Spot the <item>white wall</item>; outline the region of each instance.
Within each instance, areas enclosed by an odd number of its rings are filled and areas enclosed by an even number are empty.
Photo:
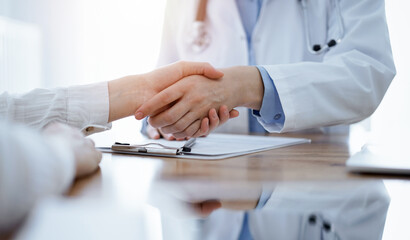
[[[109,80],[131,74],[143,73],[151,70],[155,67],[159,50],[165,4],[165,0],[59,0],[0,0],[0,16],[25,24],[32,29],[37,29],[41,42],[35,52],[41,51],[37,56],[39,64],[35,67],[39,73],[37,77],[41,81],[32,81],[32,85],[26,85],[24,79],[18,79],[8,80],[0,77],[0,92],[4,91],[13,85],[13,92],[23,92],[36,87],[54,87],[88,83]],[[136,141],[136,139],[120,139],[124,132],[135,131],[135,137],[139,136],[140,123],[134,119],[128,118],[114,124],[113,131],[109,131],[113,139],[128,141]],[[26,63],[24,53],[12,60],[23,70],[34,66]]]
[[[42,73],[43,85],[47,87],[63,86],[81,83],[87,83],[113,79],[121,76],[149,71],[154,68],[159,50],[159,44],[165,4],[165,0],[146,1],[142,0],[74,0],[66,1],[44,0],[0,0],[0,15],[37,26],[42,37]]]
[[[400,137],[404,140],[408,142],[410,148],[410,141],[403,139],[410,137],[410,51],[410,30],[409,26],[410,20],[410,2],[401,0],[386,0],[386,11],[394,57],[397,70],[397,74],[380,106],[372,117],[372,131],[377,137],[382,138]]]
[[[11,93],[24,91],[28,91],[34,88],[42,85],[42,75],[41,71],[42,67],[42,53],[41,49],[42,43],[41,33],[37,25],[14,20],[0,16],[0,90],[6,90]]]

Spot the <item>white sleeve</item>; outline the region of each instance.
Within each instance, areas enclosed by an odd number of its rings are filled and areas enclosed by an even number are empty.
[[[38,129],[42,128],[51,122],[56,121],[64,123],[79,128],[83,128],[90,125],[102,125],[108,128],[111,126],[108,122],[109,112],[109,105],[108,86],[107,82],[80,86],[75,86],[67,88],[47,89],[36,89],[28,93],[21,95],[10,95],[7,92],[0,94],[0,120],[6,120],[14,122],[18,122]]]
[[[47,195],[54,194],[59,194],[66,190],[72,183],[75,173],[75,166],[74,157],[70,151],[65,147],[68,143],[62,138],[58,137],[50,138],[46,138],[38,132],[32,130],[22,125],[15,125],[0,120],[0,218],[0,231],[9,229],[21,221],[33,206],[38,199]]]
[[[346,124],[359,121],[371,115],[379,105],[396,72],[393,60],[385,14],[384,0],[342,0],[340,4],[342,17],[345,28],[345,33],[341,42],[326,53],[322,62],[305,62],[290,64],[264,66],[273,80],[278,92],[281,103],[286,117],[282,132],[306,129],[322,126],[341,124]],[[338,28],[338,24],[334,24],[329,27],[329,32],[335,32]],[[264,123],[266,130],[275,131],[275,126]],[[334,22],[335,15],[329,20]]]

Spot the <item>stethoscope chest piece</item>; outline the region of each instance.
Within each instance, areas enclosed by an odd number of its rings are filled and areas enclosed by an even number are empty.
[[[205,50],[210,45],[211,39],[207,31],[206,30],[205,22],[201,21],[194,21],[192,24],[192,28],[190,31],[190,35],[187,40],[188,40],[188,44],[191,48],[194,53],[199,53]]]

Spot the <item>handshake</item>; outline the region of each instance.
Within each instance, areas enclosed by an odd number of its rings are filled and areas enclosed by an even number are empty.
[[[149,128],[148,133],[151,138],[159,138],[161,133],[167,140],[182,140],[186,138],[204,136],[229,119],[237,117],[240,113],[233,108],[243,106],[254,109],[259,110],[263,96],[263,84],[257,68],[248,66],[234,67],[218,70],[207,63],[191,62],[178,62],[145,74],[129,76],[108,82],[109,94],[109,122],[132,115],[138,120],[148,117]],[[255,81],[256,77],[260,81]]]
[[[109,106],[109,122],[133,115],[139,120],[149,116],[150,129],[148,133],[151,138],[159,138],[161,133],[167,140],[180,140],[191,137],[204,136],[231,118],[237,117],[239,113],[233,108],[243,106],[259,110],[262,100],[264,89],[257,67],[234,67],[218,70],[207,63],[179,62],[145,74],[128,76],[108,82]],[[63,124],[53,123],[46,126],[43,132],[48,142],[59,142],[73,153],[76,169],[76,177],[82,177],[92,172],[97,168],[102,156],[95,148],[91,140],[83,137],[76,129]]]

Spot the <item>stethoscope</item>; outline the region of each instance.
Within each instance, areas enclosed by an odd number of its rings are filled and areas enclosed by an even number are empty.
[[[311,40],[310,32],[310,27],[308,15],[308,0],[298,0],[300,3],[302,8],[304,21],[304,26],[306,30],[305,33],[305,37],[307,45],[307,48],[310,53],[313,54],[317,55],[322,53],[335,46],[342,41],[342,39],[344,36],[344,26],[341,12],[340,7],[339,0],[333,0],[334,4],[337,14],[337,19],[339,30],[340,35],[337,38],[329,40],[327,43],[323,44],[316,44],[312,45]]]
[[[324,44],[313,44],[313,46],[311,42],[310,29],[310,25],[308,15],[308,0],[297,0],[301,5],[303,13],[305,32],[305,37],[307,45],[307,49],[311,54],[318,55],[337,45],[337,44],[341,42],[344,36],[344,28],[342,16],[340,8],[339,0],[329,0],[334,2],[335,7],[337,14],[337,20],[338,22],[340,35],[336,38],[331,39],[331,40]],[[207,0],[200,0],[199,3],[195,20],[192,25],[191,34],[188,38],[188,43],[191,47],[193,52],[198,53],[202,52],[209,46],[211,42],[211,38],[208,33],[206,29],[205,22],[206,11],[207,5]]]
[[[313,213],[308,215],[308,222],[306,227],[312,227],[310,228],[318,227],[320,231],[320,239],[322,240],[324,239],[341,240],[340,236],[338,234],[335,230],[335,228],[331,222],[327,220],[319,213]],[[307,232],[307,228],[305,228],[301,237],[304,238],[308,236]]]

